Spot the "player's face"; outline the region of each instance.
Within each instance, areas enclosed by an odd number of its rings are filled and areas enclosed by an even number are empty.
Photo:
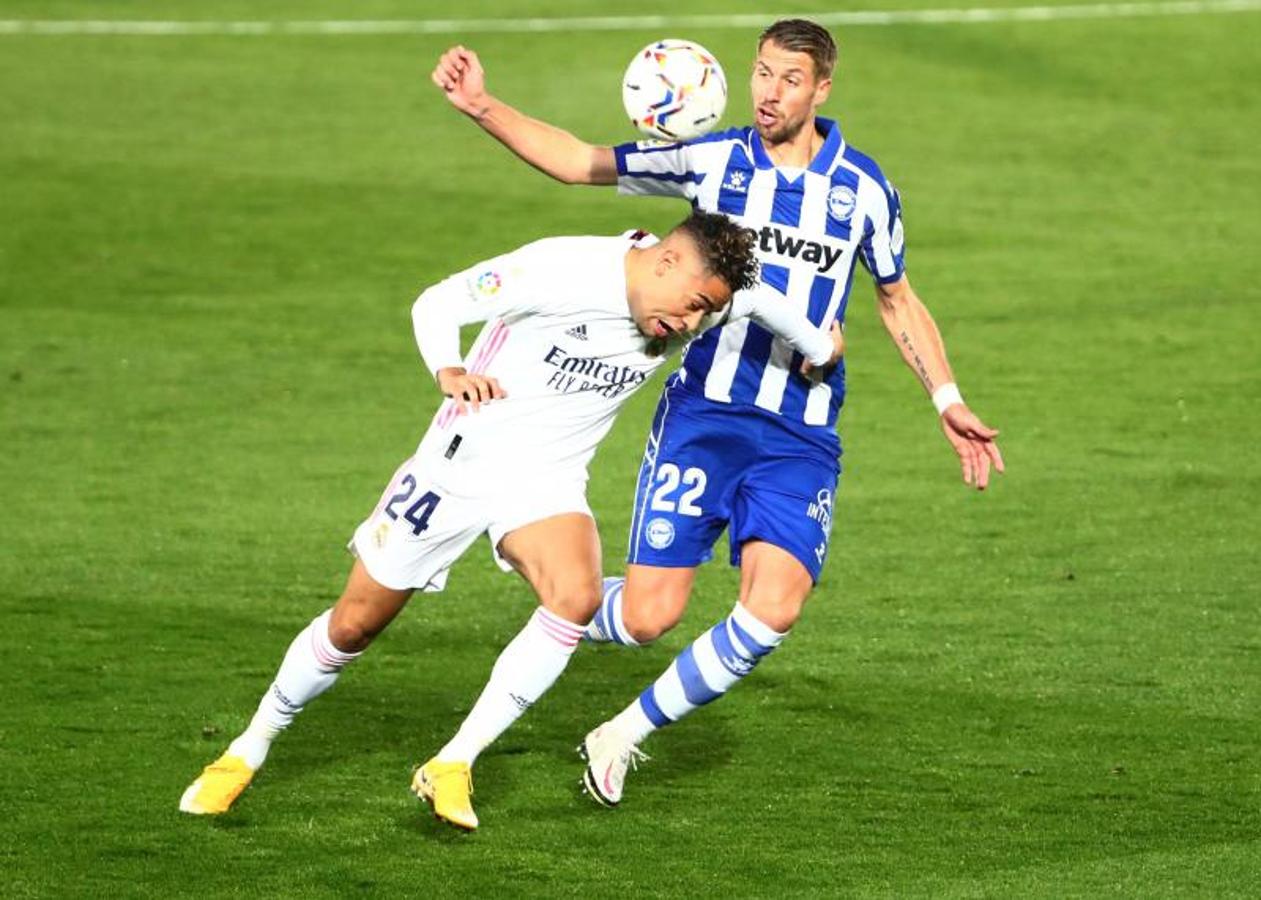
[[[830,91],[831,79],[816,79],[813,61],[807,53],[787,50],[771,40],[766,40],[759,49],[752,76],[751,87],[755,127],[765,143],[775,145],[793,140],[814,116],[817,109],[826,99]]]
[[[637,327],[648,337],[668,340],[673,337],[693,334],[698,331],[705,316],[721,310],[731,301],[732,292],[722,279],[706,271],[700,255],[690,243],[681,241],[676,245],[662,251],[653,266],[651,275],[641,287],[633,312]]]

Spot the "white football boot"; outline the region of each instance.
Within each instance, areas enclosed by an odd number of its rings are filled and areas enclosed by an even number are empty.
[[[579,754],[588,764],[584,773],[582,783],[585,792],[601,805],[612,807],[618,805],[622,796],[625,778],[629,767],[637,769],[639,762],[651,759],[617,730],[611,722],[605,722],[589,733],[577,750]]]

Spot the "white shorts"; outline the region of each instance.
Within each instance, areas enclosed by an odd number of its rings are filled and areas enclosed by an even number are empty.
[[[481,534],[488,532],[496,561],[505,572],[513,569],[498,553],[497,546],[504,535],[523,526],[556,515],[575,512],[592,515],[585,496],[586,472],[533,472],[526,483],[496,483],[486,477],[487,465],[461,465],[433,459],[431,454],[419,454],[401,464],[371,515],[357,527],[349,546],[376,582],[395,590],[416,589],[434,593],[443,590],[449,569]]]

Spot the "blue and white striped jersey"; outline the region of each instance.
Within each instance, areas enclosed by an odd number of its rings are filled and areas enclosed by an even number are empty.
[[[843,321],[856,258],[882,283],[897,281],[903,274],[903,230],[898,194],[873,160],[846,144],[835,121],[815,119],[825,142],[806,170],[774,166],[754,128],[731,129],[682,144],[632,143],[614,147],[621,193],[675,196],[690,200],[694,207],[726,214],[756,233],[762,280],[809,316],[821,329],[828,329],[834,319]],[[718,402],[753,405],[783,416],[789,422],[834,428],[844,396],[845,376],[843,362],[826,382],[813,386],[797,373],[802,358],[760,325],[745,319],[711,330],[688,345],[680,376],[686,386]]]

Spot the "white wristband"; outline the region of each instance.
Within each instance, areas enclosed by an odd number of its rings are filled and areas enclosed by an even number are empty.
[[[931,395],[932,401],[939,415],[943,414],[948,407],[956,403],[963,404],[963,399],[956,383],[952,382],[939,386]]]

